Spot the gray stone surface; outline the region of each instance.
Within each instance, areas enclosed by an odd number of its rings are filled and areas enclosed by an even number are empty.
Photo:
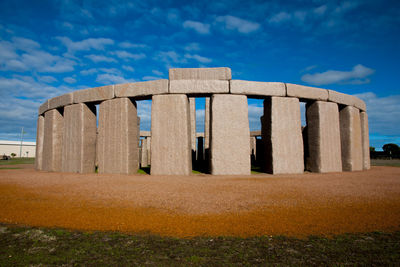
[[[37,121],[37,129],[36,144],[35,163],[35,169],[38,170],[42,170],[43,168],[43,151],[44,131],[44,122],[45,120],[43,115],[39,115]]]
[[[304,169],[304,163],[303,156],[304,154],[301,128],[300,109],[299,99],[295,98],[281,97],[272,97],[266,99],[264,102],[264,111],[262,127],[262,135],[264,146],[264,162],[263,167],[267,172],[275,174],[288,173],[303,173]]]
[[[190,114],[191,132],[191,147],[192,151],[196,152],[196,109],[195,98],[190,97],[189,99],[190,109]]]
[[[135,97],[148,96],[168,93],[168,89],[169,81],[165,79],[159,79],[161,80],[156,80],[140,82],[132,83],[121,84],[115,85],[115,97]]]
[[[217,68],[184,68],[170,69],[169,72],[169,80],[189,80],[193,79],[198,80],[230,80],[231,78],[231,69],[226,67],[221,67]]]
[[[42,115],[43,114],[48,110],[49,110],[49,101],[47,100],[39,107],[38,111],[38,115]]]
[[[328,100],[328,92],[326,89],[322,89],[318,88],[299,85],[294,84],[286,83],[286,95],[290,97],[296,97],[302,99],[322,100],[324,101]]]
[[[241,94],[257,96],[286,96],[286,91],[285,84],[280,82],[260,82],[240,80],[230,80],[230,93],[235,94]]]
[[[207,97],[205,99],[205,116],[204,135],[204,149],[207,150],[209,149],[210,139],[210,99],[211,98]]]
[[[62,165],[62,171],[65,172],[88,173],[95,173],[96,149],[96,133],[97,129],[96,120],[96,109],[94,105],[89,107],[88,105],[81,103],[77,104],[66,106],[64,110],[64,129],[63,142]]]
[[[169,86],[169,93],[178,94],[204,94],[225,93],[229,93],[229,81],[221,80],[171,80]]]
[[[359,109],[359,110],[366,111],[366,105],[364,101],[355,96],[351,95],[349,95],[338,92],[332,90],[328,90],[329,95],[328,99],[329,101],[344,105],[353,106]]]
[[[250,161],[250,135],[248,115],[248,110],[247,97],[242,95],[234,95],[224,94],[222,95],[213,95],[211,99],[211,137],[210,144],[211,156],[211,173],[214,175],[249,175],[251,170]]]
[[[362,140],[363,160],[363,169],[366,170],[370,169],[370,158],[369,139],[369,131],[368,120],[368,116],[366,112],[360,112],[361,132],[362,136]]]
[[[147,137],[146,140],[147,138],[147,162],[149,166],[151,163],[151,137]]]
[[[308,145],[309,157],[307,160],[307,170],[314,172],[342,172],[341,147],[340,135],[339,112],[337,103],[318,101],[315,102],[311,103],[306,106],[307,129],[308,139]]]
[[[99,136],[98,143],[98,169],[99,173],[132,174],[136,174],[139,167],[138,123],[136,103],[127,98],[115,98],[117,99],[108,100],[101,103],[99,109],[99,119],[98,132]]]
[[[366,105],[364,101],[357,97],[353,96],[354,98],[354,106],[360,110],[362,111],[366,111]]]
[[[149,166],[148,159],[148,153],[147,138],[143,138],[141,142],[141,167],[147,167]]]
[[[49,109],[55,109],[53,108],[63,107],[67,105],[69,105],[73,103],[73,93],[69,93],[49,99]]]
[[[44,124],[43,152],[42,169],[46,171],[61,171],[62,156],[63,140],[63,130],[64,126],[62,114],[56,109],[53,109],[46,112],[44,116],[45,119]]]
[[[361,128],[360,113],[358,109],[351,106],[347,106],[340,110],[340,125],[341,139],[342,161],[343,171],[354,171],[363,169],[363,160],[362,139]]]
[[[190,175],[192,170],[191,152],[190,123],[189,101],[186,95],[157,95],[152,97],[151,128],[152,137],[151,152],[151,175]]]
[[[151,136],[151,131],[140,131],[140,136],[143,137],[147,137]]]
[[[73,93],[73,101],[74,103],[95,102],[106,100],[114,98],[114,85],[108,85],[110,86],[105,86],[75,91]]]

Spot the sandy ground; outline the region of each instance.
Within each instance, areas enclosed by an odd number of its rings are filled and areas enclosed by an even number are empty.
[[[385,231],[393,231],[400,230],[400,168],[392,167],[373,167],[368,171],[323,174],[283,175],[222,176],[200,175],[185,176],[111,175],[38,172],[34,170],[32,165],[25,165],[24,169],[0,169],[0,222],[7,223],[92,230],[116,230],[130,232],[148,232],[163,235],[183,237],[224,235],[235,236],[275,235],[280,234],[301,237],[312,235],[331,235],[350,232]]]

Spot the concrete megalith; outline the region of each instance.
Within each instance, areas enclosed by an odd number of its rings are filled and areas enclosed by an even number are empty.
[[[148,159],[148,148],[147,144],[148,142],[147,138],[143,138],[141,141],[141,167],[147,167],[149,166]]]
[[[151,148],[151,175],[190,175],[192,170],[191,151],[191,137],[190,114],[188,96],[181,94],[174,95],[157,95],[152,97],[151,128],[152,141]]]
[[[343,171],[354,171],[363,169],[363,160],[362,139],[361,128],[360,115],[360,111],[356,108],[351,106],[347,106],[340,110],[340,123],[341,141],[342,159]]]
[[[362,136],[362,140],[363,160],[363,169],[366,170],[370,169],[370,157],[369,138],[368,118],[368,116],[366,112],[360,112],[361,130]]]
[[[306,105],[306,112],[307,126],[306,131],[308,143],[308,152],[309,156],[306,160],[306,169],[313,172],[341,172],[342,169],[340,134],[339,113],[338,105],[336,103],[320,101],[316,101]]]
[[[219,95],[213,95],[211,99],[211,133],[210,146],[211,174],[216,175],[249,175],[251,170],[250,161],[250,135],[248,115],[248,110],[247,97],[243,95],[232,95],[223,94]]]
[[[42,170],[43,168],[43,164],[42,166],[43,160],[43,149],[44,129],[44,123],[45,119],[44,116],[40,115],[37,120],[37,131],[36,144],[35,169],[38,170]]]
[[[89,173],[95,172],[96,148],[96,133],[97,129],[96,120],[96,109],[94,105],[89,106],[80,102],[79,104],[69,105],[64,108],[64,129],[63,142],[62,165],[62,172]]]
[[[99,173],[132,174],[136,174],[139,167],[139,163],[138,126],[139,128],[138,121],[136,103],[128,98],[115,98],[117,99],[108,100],[101,103],[99,109],[99,123],[98,130],[99,134],[98,145],[99,149],[97,157],[98,157],[98,169]]]
[[[264,159],[263,169],[269,173],[275,174],[304,173],[303,144],[301,128],[300,108],[299,99],[286,97],[272,97],[266,99],[264,102],[264,111],[262,127],[262,137],[264,145]]]
[[[191,97],[189,98],[190,110],[190,115],[191,133],[191,142],[192,160],[192,166],[195,162],[196,158],[196,115],[195,98]]]
[[[64,126],[63,117],[59,110],[53,109],[45,112],[43,144],[43,154],[42,169],[46,171],[61,171],[62,160],[63,138],[63,132]]]
[[[146,138],[147,142],[147,164],[150,165],[151,165],[151,138],[150,136]]]

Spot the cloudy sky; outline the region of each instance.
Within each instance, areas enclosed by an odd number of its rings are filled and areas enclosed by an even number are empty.
[[[168,69],[174,67],[207,67],[226,66],[231,68],[233,79],[287,82],[331,89],[358,96],[366,101],[370,122],[370,133],[371,145],[379,149],[383,144],[391,142],[400,144],[400,6],[399,1],[372,0],[348,1],[249,1],[238,0],[218,1],[146,1],[88,0],[72,1],[62,0],[40,1],[0,0],[0,140],[19,140],[22,126],[26,131],[25,140],[35,141],[37,109],[39,105],[47,99],[74,90],[118,83],[168,78]],[[262,102],[249,99],[249,116],[251,129],[259,128],[259,117],[262,112]],[[142,118],[142,128],[148,131],[151,103],[147,101],[138,104],[139,114]],[[199,122],[204,116],[204,99],[197,102]],[[197,127],[202,130],[202,122]]]

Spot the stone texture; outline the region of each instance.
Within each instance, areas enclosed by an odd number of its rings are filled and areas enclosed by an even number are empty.
[[[217,68],[185,68],[169,69],[169,80],[205,80],[231,80],[231,69],[226,67],[221,67]]]
[[[349,95],[334,91],[330,90],[328,90],[329,95],[328,99],[329,101],[344,105],[353,106],[359,109],[359,110],[366,111],[366,105],[364,101],[355,96],[351,95]]]
[[[196,150],[196,115],[195,98],[190,97],[192,98],[189,98],[190,110],[190,114],[191,132],[191,142],[192,152],[195,152]]]
[[[309,158],[307,158],[307,170],[314,172],[341,172],[342,169],[340,134],[339,111],[337,103],[318,101],[314,102],[306,105],[307,132],[308,148]]]
[[[97,102],[114,98],[114,85],[108,85],[110,86],[105,86],[75,91],[73,93],[73,99],[74,103],[95,102]]]
[[[127,98],[117,98],[102,102],[99,107],[99,121],[98,130],[99,136],[98,143],[98,169],[99,173],[130,174],[136,174],[139,167],[138,122],[136,103]]]
[[[147,164],[150,165],[151,165],[151,137],[147,137],[146,140],[147,138]]]
[[[190,175],[192,170],[191,154],[190,121],[189,101],[186,95],[157,95],[152,97],[151,128],[152,137],[151,154],[151,175]]]
[[[204,135],[204,149],[208,150],[209,149],[210,139],[210,99],[211,98],[207,97],[205,99],[205,116]]]
[[[256,96],[286,96],[286,91],[285,84],[278,82],[257,82],[253,81],[235,80],[230,80],[230,93],[235,94],[242,94]]]
[[[140,136],[143,137],[147,137],[151,136],[151,132],[149,131],[140,131]]]
[[[43,153],[44,125],[44,120],[45,122],[44,116],[40,115],[37,120],[37,131],[36,144],[35,163],[35,169],[38,170],[42,170],[43,168]]]
[[[81,103],[77,104],[71,105],[64,107],[64,129],[63,142],[62,165],[62,172],[92,173],[95,171],[96,151],[96,133],[97,129],[96,120],[96,109],[94,105],[89,107],[88,105]]]
[[[248,115],[248,110],[247,97],[242,95],[224,95],[213,95],[211,99],[211,138],[210,143],[211,157],[211,173],[214,175],[250,175],[251,168],[250,163],[250,135]]]
[[[281,97],[272,97],[264,100],[264,111],[262,127],[262,135],[264,146],[263,168],[268,172],[274,174],[287,173],[303,173],[304,169],[303,148],[303,144],[301,128],[300,109],[299,99],[295,98]]]
[[[252,131],[250,132],[250,136],[254,137],[259,136],[261,136],[261,130],[257,130],[259,131]]]
[[[325,101],[328,100],[328,92],[326,89],[322,89],[318,88],[299,85],[294,84],[286,83],[286,95],[290,97],[294,97],[302,99],[323,100]]]
[[[250,139],[250,155],[254,155],[255,158],[256,152],[256,137],[251,136]]]
[[[42,169],[46,171],[61,171],[62,158],[63,138],[63,130],[64,126],[62,114],[57,109],[53,109],[46,112],[44,116],[44,127],[43,150],[43,156]]]
[[[359,110],[356,108],[351,106],[347,106],[340,110],[340,123],[341,141],[342,159],[343,171],[354,171],[363,169],[363,161],[362,140],[360,114]]]
[[[148,81],[132,83],[120,84],[115,85],[115,97],[139,97],[155,95],[168,93],[168,89],[169,81],[165,79],[158,80]]]
[[[225,93],[229,93],[229,81],[219,80],[171,80],[169,86],[169,93],[186,94],[204,94]]]
[[[141,167],[147,167],[149,166],[148,162],[147,139],[148,138],[143,138],[141,142],[142,142],[141,149]]]
[[[49,109],[55,109],[53,108],[63,107],[67,105],[69,105],[73,103],[73,93],[68,93],[63,95],[55,97],[49,100]]]
[[[49,110],[49,102],[47,99],[46,102],[45,102],[40,106],[38,111],[38,115],[42,115],[43,114],[48,110]]]
[[[365,102],[357,97],[353,96],[354,98],[354,106],[360,110],[362,111],[366,111],[366,106]]]
[[[363,169],[366,170],[370,169],[370,158],[369,139],[369,131],[368,120],[368,116],[366,112],[360,112],[361,131],[362,135],[362,141],[363,161]]]

